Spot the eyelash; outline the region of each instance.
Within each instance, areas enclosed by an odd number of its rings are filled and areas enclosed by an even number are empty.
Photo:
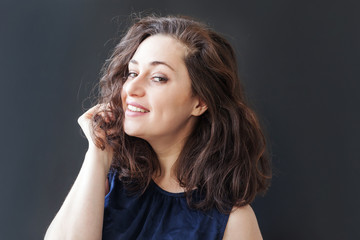
[[[157,82],[166,82],[168,79],[165,77],[158,76],[154,76],[152,79],[152,81]],[[158,79],[159,80],[154,80],[154,79]]]
[[[137,73],[133,72],[129,72],[127,75],[127,80],[129,78],[133,78],[137,77]],[[136,76],[133,76],[134,75]]]
[[[150,79],[154,82],[161,83],[168,81],[168,78],[160,76],[155,76]],[[129,72],[127,76],[127,79],[132,78],[134,78],[138,76],[139,75],[135,72]],[[154,80],[157,79],[159,80]]]

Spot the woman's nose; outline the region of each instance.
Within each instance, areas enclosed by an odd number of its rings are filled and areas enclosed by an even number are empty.
[[[131,79],[127,79],[124,85],[124,88],[128,96],[134,96],[141,97],[145,95],[144,80],[142,76],[138,75],[137,77]]]

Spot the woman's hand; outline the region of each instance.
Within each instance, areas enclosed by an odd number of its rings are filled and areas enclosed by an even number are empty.
[[[88,153],[95,154],[99,157],[103,158],[105,161],[106,167],[110,167],[113,155],[113,149],[106,144],[106,135],[104,130],[99,127],[93,130],[92,129],[93,126],[92,121],[94,121],[94,116],[97,114],[103,118],[107,124],[109,122],[114,119],[108,119],[113,116],[109,110],[108,105],[100,104],[91,108],[78,118],[78,122],[88,141],[89,145]],[[105,144],[104,149],[99,148],[95,143],[95,137],[93,133],[96,133],[97,137],[101,138]],[[107,110],[107,115],[103,112]]]

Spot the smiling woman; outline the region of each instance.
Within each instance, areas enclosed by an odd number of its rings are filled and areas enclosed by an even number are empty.
[[[177,17],[146,17],[137,21],[129,30],[115,49],[110,59],[105,65],[100,84],[101,92],[98,105],[92,108],[79,118],[79,123],[89,141],[89,148],[79,175],[61,208],[48,229],[46,239],[74,238],[79,239],[179,239],[262,239],[254,213],[249,205],[258,193],[267,190],[271,176],[270,164],[266,154],[265,141],[255,114],[247,107],[238,77],[235,55],[229,43],[221,36],[202,24],[187,18]]]
[[[162,152],[166,149],[170,149],[176,145],[184,143],[194,127],[197,117],[203,113],[206,109],[206,104],[200,104],[200,100],[198,96],[192,94],[191,83],[184,60],[185,56],[185,48],[180,42],[169,36],[159,34],[148,38],[143,41],[138,48],[129,64],[129,73],[122,89],[122,103],[125,109],[124,130],[126,134],[144,139],[149,143],[156,152]],[[180,145],[178,149],[183,148]]]

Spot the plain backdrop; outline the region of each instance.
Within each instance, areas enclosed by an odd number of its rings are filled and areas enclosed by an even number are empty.
[[[270,142],[274,169],[274,178],[269,192],[263,197],[258,197],[253,204],[264,239],[360,239],[359,221],[360,179],[359,122],[360,54],[359,1],[306,1],[277,0],[199,1],[189,0],[167,1],[125,0],[121,1],[87,0],[0,0],[0,72],[1,128],[0,147],[1,154],[0,179],[0,239],[42,239],[48,226],[63,202],[81,166],[87,145],[77,124],[77,119],[91,103],[88,99],[91,90],[98,80],[101,67],[128,24],[132,13],[148,13],[189,15],[203,21],[222,34],[233,44],[237,54],[240,74],[251,105],[259,115]]]

